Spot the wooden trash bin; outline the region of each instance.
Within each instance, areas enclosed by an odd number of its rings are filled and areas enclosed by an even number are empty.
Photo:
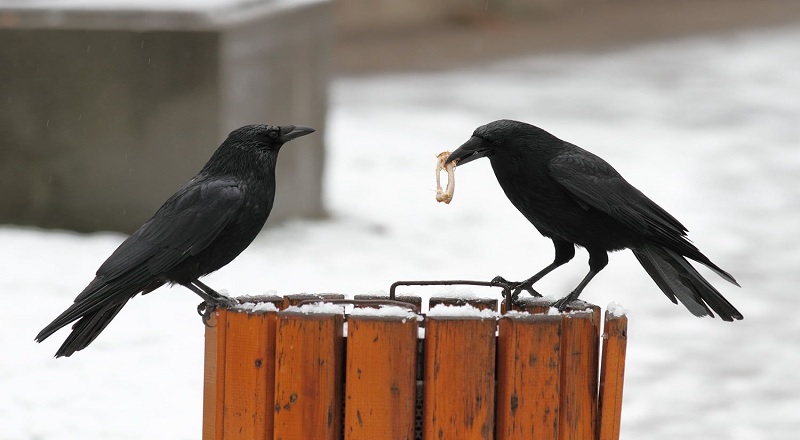
[[[590,305],[561,314],[540,305],[501,313],[485,307],[486,299],[465,299],[456,306],[438,305],[424,316],[406,308],[369,305],[346,313],[343,305],[294,305],[296,298],[256,306],[248,310],[218,310],[206,332],[206,347],[203,440],[264,439],[399,439],[596,440],[619,439],[628,318],[614,310],[604,312],[601,336],[600,308]]]

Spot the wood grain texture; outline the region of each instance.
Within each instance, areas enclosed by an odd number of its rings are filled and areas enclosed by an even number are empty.
[[[595,438],[596,433],[599,333],[595,311],[573,312],[562,314],[561,384],[561,406],[559,414],[559,439],[564,440],[583,440]]]
[[[562,318],[556,315],[504,316],[499,320],[497,388],[497,415],[496,440],[558,440],[558,430],[560,395],[561,330]]]
[[[414,318],[351,316],[348,321],[346,376],[345,423],[344,432],[346,440],[413,440],[415,423],[417,341],[417,322]]]
[[[602,355],[600,371],[598,429],[598,440],[618,440],[620,436],[620,430],[627,337],[627,316],[616,317],[605,312],[604,329],[602,347]]]
[[[457,439],[461,440],[480,439],[492,439],[494,434],[496,344],[495,340],[496,322],[492,319],[436,317],[427,317],[425,348],[423,422],[423,439]]]
[[[274,440],[298,439],[337,440],[341,439],[343,398],[342,394],[343,352],[343,316],[339,314],[307,314],[283,311],[278,313],[275,365],[275,396],[273,406],[275,418]]]
[[[274,384],[275,331],[276,312],[253,314],[222,309],[215,312],[206,329],[203,440],[266,439],[272,438],[273,416],[272,407]]]

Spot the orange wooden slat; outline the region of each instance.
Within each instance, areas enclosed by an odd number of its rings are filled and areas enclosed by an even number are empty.
[[[223,439],[271,439],[273,428],[274,371],[276,312],[249,314],[251,313],[227,311],[226,324]]]
[[[203,440],[216,440],[245,438],[252,439],[271,439],[274,368],[275,312],[250,314],[245,312],[220,309],[213,314],[206,331]]]
[[[585,440],[595,438],[596,429],[599,335],[598,326],[595,313],[591,311],[573,312],[562,314],[561,373],[561,406],[559,414],[559,439],[564,440]]]
[[[274,440],[298,439],[337,440],[341,438],[342,421],[343,319],[342,314],[308,313],[280,311],[278,315],[275,362],[275,394],[274,407],[275,419]]]
[[[410,440],[414,439],[416,390],[417,324],[416,319],[397,317],[351,316],[348,320],[345,416],[345,440]]]
[[[227,311],[223,309],[216,311],[212,316],[205,330],[204,386],[203,399],[203,417],[202,436],[203,440],[221,440],[223,431],[224,380],[225,374],[225,335]]]
[[[606,311],[605,315],[601,365],[599,396],[599,436],[599,440],[619,440],[620,430],[625,362],[627,339],[627,316],[613,316]]]
[[[423,438],[428,440],[441,439],[492,439],[494,433],[495,387],[496,322],[494,318],[487,319],[455,317],[432,317],[428,316],[425,340],[423,423]]]
[[[557,315],[511,315],[500,318],[497,353],[498,364],[497,379],[497,416],[496,440],[558,440],[559,405],[560,399],[560,359],[562,318]]]

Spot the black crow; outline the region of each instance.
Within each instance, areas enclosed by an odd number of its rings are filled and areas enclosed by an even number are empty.
[[[447,163],[455,161],[458,167],[481,157],[488,157],[500,186],[514,206],[545,236],[552,240],[555,248],[555,257],[553,262],[522,283],[513,283],[515,298],[523,289],[539,297],[532,285],[550,272],[573,258],[576,244],[589,252],[589,272],[572,292],[554,304],[562,311],[577,298],[593,277],[608,264],[608,252],[629,248],[649,275],[673,303],[679,301],[695,316],[714,316],[712,310],[724,320],[742,319],[742,315],[685,259],[688,258],[707,266],[726,280],[738,286],[734,278],[709,260],[686,237],[687,229],[676,219],[630,184],[610,165],[599,157],[530,124],[509,120],[498,120],[477,128],[470,139],[448,157]]]
[[[68,308],[36,336],[36,341],[41,342],[59,329],[77,320],[70,334],[56,353],[56,357],[68,356],[88,346],[111,321],[127,302],[138,293],[146,294],[167,283],[183,285],[203,298],[208,309],[236,304],[235,300],[219,294],[198,279],[203,276],[220,269],[240,254],[254,239],[262,228],[272,209],[275,191],[275,169],[278,152],[285,142],[312,133],[314,129],[302,126],[247,125],[231,132],[198,174],[172,195],[150,219],[123,242],[99,268],[95,277]]]

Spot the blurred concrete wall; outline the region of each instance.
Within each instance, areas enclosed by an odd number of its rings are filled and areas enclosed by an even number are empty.
[[[83,231],[112,230],[130,232],[144,222],[170,194],[198,171],[230,130],[249,123],[300,124],[318,128],[317,134],[299,139],[282,150],[278,166],[278,192],[271,222],[292,216],[322,216],[321,181],[325,155],[323,146],[332,33],[332,5],[325,1],[276,2],[251,0],[224,10],[94,11],[84,9],[59,11],[0,7],[0,171],[0,223],[26,224]]]
[[[474,18],[488,13],[506,15],[533,14],[573,6],[581,0],[422,0],[399,1],[395,0],[335,0],[338,31],[344,35],[364,35],[406,30],[438,23]]]

